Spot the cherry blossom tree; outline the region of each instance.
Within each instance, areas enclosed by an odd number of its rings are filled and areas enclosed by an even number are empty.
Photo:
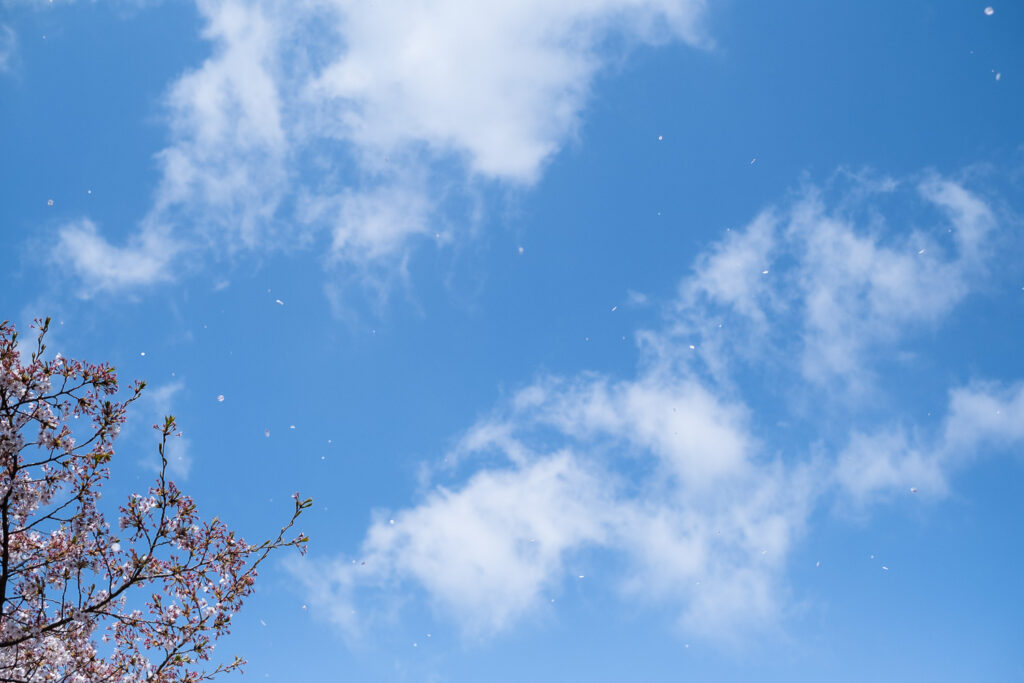
[[[130,404],[139,398],[145,383],[134,382],[125,401],[117,399],[118,385],[113,367],[60,358],[43,360],[48,320],[37,320],[38,338],[27,362],[23,363],[14,326],[3,321],[0,329],[0,681],[63,681],[89,683],[104,681],[201,681],[241,667],[243,659],[210,665],[215,639],[228,633],[232,618],[252,592],[258,566],[275,550],[294,546],[305,552],[306,536],[289,534],[297,519],[313,502],[295,495],[294,513],[275,538],[256,545],[247,543],[216,518],[203,522],[192,500],[167,479],[167,444],[178,433],[173,415],[157,426],[161,464],[155,484],[145,493],[133,493],[120,508],[113,529],[100,507],[101,487],[108,478],[114,442]]]

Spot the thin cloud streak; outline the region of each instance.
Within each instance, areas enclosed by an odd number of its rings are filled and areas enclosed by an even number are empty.
[[[4,24],[0,24],[0,74],[10,71],[13,63],[17,57],[18,45],[17,34],[11,26]]]

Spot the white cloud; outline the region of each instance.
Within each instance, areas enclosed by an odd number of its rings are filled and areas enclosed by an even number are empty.
[[[642,358],[635,375],[621,380],[597,373],[537,379],[465,432],[435,474],[455,481],[371,524],[353,565],[340,560],[310,560],[296,571],[334,622],[355,633],[375,619],[374,605],[417,588],[466,631],[490,633],[536,613],[589,563],[620,568],[600,578],[630,600],[673,606],[687,634],[729,639],[750,626],[772,624],[786,609],[785,566],[820,500],[847,501],[860,508],[913,488],[932,501],[946,494],[952,474],[987,446],[1014,446],[1024,440],[1024,388],[977,384],[951,391],[948,415],[937,430],[881,419],[868,406],[886,387],[856,384],[889,351],[913,336],[915,326],[938,325],[972,289],[986,265],[985,238],[997,227],[985,203],[958,183],[934,177],[918,185],[860,179],[829,207],[824,191],[809,189],[789,206],[763,212],[746,229],[732,232],[701,255],[667,311],[664,329],[640,332]],[[870,213],[879,192],[898,204],[899,216],[931,217],[925,228],[894,230],[877,215],[865,225],[857,217]],[[801,422],[791,431],[770,417],[781,401],[785,415]],[[855,400],[830,400],[837,381]],[[792,407],[816,407],[804,417]]]
[[[543,387],[535,386],[519,394],[515,404],[520,411],[528,412],[532,420],[557,427],[563,433],[582,439],[609,436],[640,447],[658,459],[666,475],[673,478],[682,489],[702,489],[715,484],[722,478],[741,474],[753,445],[746,435],[745,408],[724,403],[695,381],[677,377],[648,376],[638,380],[610,384],[603,379]]]
[[[473,173],[525,182],[534,180],[543,162],[558,150],[577,124],[593,76],[603,63],[598,44],[608,34],[623,34],[627,39],[651,42],[677,37],[694,44],[702,40],[696,25],[703,2],[664,0],[570,0],[554,3],[537,0],[482,3],[465,0],[405,1],[386,3],[338,1],[322,3],[333,10],[339,36],[347,48],[308,85],[307,94],[324,108],[325,133],[349,138],[369,152],[380,154],[411,144],[425,144],[433,150],[465,156]]]
[[[453,617],[464,631],[490,633],[544,607],[565,581],[587,572],[590,550],[620,554],[628,568],[624,574],[601,579],[615,583],[623,595],[648,602],[667,601],[678,605],[680,623],[689,633],[724,638],[753,622],[771,621],[778,608],[778,577],[789,549],[799,535],[814,494],[805,465],[790,468],[765,457],[746,429],[743,409],[723,402],[690,379],[664,376],[640,376],[637,380],[613,384],[593,376],[574,382],[550,378],[523,390],[495,415],[471,428],[455,450],[461,465],[471,467],[477,455],[500,455],[505,464],[480,469],[458,488],[438,488],[418,504],[379,519],[369,528],[356,564],[308,562],[296,569],[337,624],[354,631],[361,627],[359,596],[370,589],[398,592],[411,585],[423,587],[441,612]]]
[[[230,249],[263,247],[279,202],[289,189],[285,159],[289,138],[284,127],[281,98],[277,81],[278,51],[286,29],[255,4],[230,1],[202,1],[198,3],[206,22],[202,36],[214,44],[214,54],[197,69],[185,74],[172,86],[167,97],[174,144],[158,154],[164,177],[157,191],[156,215],[179,212],[178,219],[191,220],[202,226],[202,237],[211,241],[224,241]]]
[[[196,0],[213,54],[170,86],[166,100],[172,143],[156,155],[162,174],[152,209],[142,224],[172,225],[177,252],[227,254],[240,250],[284,248],[309,243],[313,234],[328,231],[337,259],[359,265],[402,258],[414,237],[432,232],[429,225],[439,218],[437,202],[426,198],[471,191],[480,180],[519,185],[537,180],[547,160],[573,138],[595,74],[620,54],[609,54],[612,37],[624,45],[681,40],[697,46],[706,43],[698,27],[704,0],[571,0],[567,2],[438,0],[374,3],[351,0]],[[138,277],[108,278],[103,286],[140,283]],[[102,275],[90,268],[75,272],[87,280]],[[457,223],[472,222],[472,215],[461,215]]]
[[[458,617],[467,629],[493,630],[540,602],[542,589],[553,589],[564,571],[565,555],[578,548],[604,542],[615,506],[610,503],[601,478],[590,474],[577,459],[565,453],[545,457],[518,469],[483,471],[474,476],[458,491],[437,490],[420,505],[394,514],[394,522],[379,520],[369,530],[363,547],[367,572],[412,579],[420,583],[443,608]]]
[[[356,593],[371,588],[390,588],[392,592],[410,580],[425,586],[438,608],[459,620],[466,632],[489,633],[507,626],[509,622],[544,601],[542,591],[557,591],[567,555],[586,546],[605,542],[616,509],[604,482],[578,458],[564,451],[533,460],[518,467],[481,471],[456,492],[439,487],[421,504],[378,519],[369,529],[357,561],[311,562],[292,563],[293,570],[312,594],[309,601],[327,608],[331,621],[356,634],[375,610],[366,615],[356,611]]]
[[[178,249],[175,243],[166,230],[155,227],[146,227],[129,241],[128,245],[121,247],[112,245],[100,235],[95,225],[87,218],[63,226],[59,231],[57,244],[52,255],[55,261],[78,275],[83,283],[81,296],[90,296],[96,293],[134,288],[171,278],[170,265]]]
[[[328,221],[334,225],[332,245],[333,253],[339,258],[358,262],[375,260],[387,255],[394,247],[414,235],[427,233],[431,202],[424,191],[411,181],[360,192],[345,190],[334,196],[306,196],[302,202],[302,218],[308,223]]]
[[[931,434],[890,427],[868,434],[856,433],[840,456],[836,472],[837,480],[844,492],[859,506],[914,489],[925,497],[941,497],[947,493],[950,476],[967,465],[982,452],[1019,449],[1024,445],[1024,384],[1005,386],[994,383],[981,383],[950,390],[947,413],[940,431]]]
[[[770,267],[775,255],[779,219],[771,213],[762,213],[743,231],[732,231],[720,242],[698,257],[695,275],[683,284],[681,308],[693,307],[701,294],[715,302],[734,307],[737,312],[750,319],[760,328],[766,323],[766,316],[762,306],[774,303],[761,301],[772,291],[765,286],[765,276],[771,273]]]
[[[898,428],[871,434],[854,433],[849,444],[839,456],[836,471],[836,478],[844,493],[860,506],[878,499],[909,491],[914,489],[926,497],[937,497],[947,493],[947,477],[941,465],[937,452],[929,448],[912,445],[907,434]]]
[[[13,28],[5,24],[0,24],[0,73],[10,70],[12,63],[17,55],[17,35]]]
[[[964,258],[972,260],[983,257],[985,238],[997,226],[992,210],[979,198],[957,183],[932,175],[918,185],[918,189],[925,198],[944,209],[955,228],[955,239]]]
[[[808,188],[791,206],[764,213],[743,230],[733,232],[698,259],[694,275],[682,284],[676,335],[699,338],[700,353],[714,373],[724,374],[723,362],[736,356],[760,363],[767,359],[800,357],[800,374],[814,383],[856,393],[871,385],[869,353],[906,336],[908,332],[940,321],[969,293],[972,281],[983,271],[985,256],[984,241],[995,225],[991,211],[979,197],[952,181],[932,177],[918,186],[917,197],[940,213],[925,230],[893,231],[878,214],[865,223],[856,213],[870,208],[873,201],[898,191],[896,183],[871,183],[855,178],[844,199],[827,209],[820,189]],[[746,330],[750,336],[720,333],[715,322]],[[721,346],[740,339],[745,348]],[[910,205],[915,197],[900,197]]]
[[[1024,383],[1006,387],[993,383],[983,383],[953,390],[950,395],[950,410],[945,426],[945,440],[951,450],[974,450],[979,444],[990,443],[1001,447],[1024,440]]]

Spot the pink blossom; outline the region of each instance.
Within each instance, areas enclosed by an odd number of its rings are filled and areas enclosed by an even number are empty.
[[[0,323],[0,680],[127,681],[200,681],[242,666],[242,658],[209,666],[216,639],[229,633],[230,622],[252,590],[257,568],[273,550],[294,546],[305,552],[306,536],[285,537],[311,500],[294,496],[294,513],[276,537],[257,545],[246,544],[216,518],[203,522],[193,501],[167,479],[166,442],[178,427],[171,415],[159,426],[161,468],[155,484],[145,494],[133,493],[119,509],[116,536],[98,504],[117,436],[129,405],[139,398],[145,383],[134,383],[126,400],[117,400],[118,384],[112,368],[59,357],[52,361],[42,360],[48,320],[36,322],[39,332],[36,349],[25,364],[21,358],[13,325]],[[76,441],[68,421],[76,419],[80,433]]]

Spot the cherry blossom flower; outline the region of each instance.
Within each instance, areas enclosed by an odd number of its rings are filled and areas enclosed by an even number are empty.
[[[161,466],[156,482],[147,492],[130,494],[112,528],[100,504],[102,485],[108,477],[114,442],[130,404],[137,400],[146,385],[134,382],[126,400],[117,400],[118,384],[112,367],[62,358],[43,360],[48,319],[36,322],[39,332],[36,347],[26,364],[21,361],[14,325],[0,323],[0,681],[200,681],[242,667],[244,659],[209,666],[216,639],[229,633],[231,621],[253,589],[258,567],[272,551],[293,546],[305,552],[306,536],[286,537],[298,518],[313,502],[295,495],[293,516],[274,538],[259,544],[248,544],[217,519],[202,521],[192,500],[167,479],[166,445],[178,428],[172,415],[158,426]],[[79,418],[74,434],[68,421]]]

